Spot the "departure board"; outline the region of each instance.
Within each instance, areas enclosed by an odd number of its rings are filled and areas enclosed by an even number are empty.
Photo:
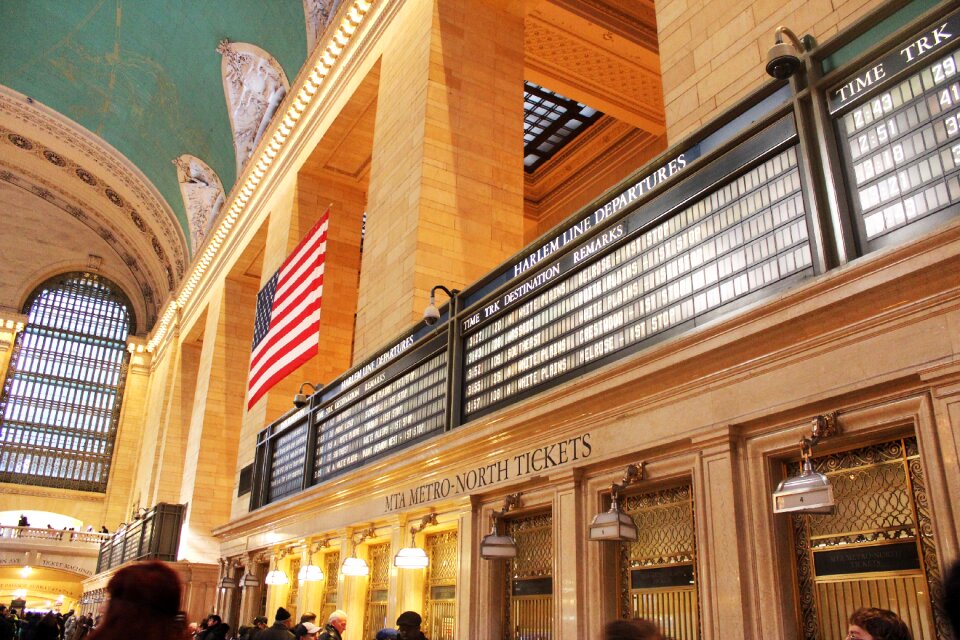
[[[852,194],[851,200],[864,237],[869,243],[960,202],[960,76],[957,71],[960,54],[913,49],[908,45],[890,53],[833,92],[834,112],[842,112],[836,120]],[[916,72],[892,78],[894,68],[911,69],[911,63]],[[929,43],[948,43],[946,39],[931,37]],[[855,96],[855,89],[869,85],[869,89]],[[960,25],[955,16],[952,21]]]
[[[812,267],[812,259],[796,147],[792,145],[752,167],[743,167],[735,178],[719,182],[708,193],[676,209],[666,220],[642,226],[637,221],[644,211],[635,212],[545,268],[538,275],[502,296],[496,306],[512,305],[465,335],[463,416],[474,418],[575,371],[579,372],[603,359]]]
[[[305,419],[301,424],[273,438],[267,501],[271,502],[302,490],[306,452],[307,437],[309,424]]]
[[[344,471],[365,464],[377,456],[388,454],[423,437],[443,430],[445,425],[447,368],[446,335],[401,359],[396,364],[337,397],[315,413],[314,420],[319,430],[314,477],[315,482],[326,479]],[[416,362],[425,352],[430,353],[422,361]]]

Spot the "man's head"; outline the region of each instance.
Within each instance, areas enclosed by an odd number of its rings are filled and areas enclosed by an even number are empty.
[[[292,626],[291,614],[284,608],[280,606],[277,610],[275,617],[275,622],[284,624],[288,628]]]
[[[306,633],[302,636],[308,640],[315,640],[320,629],[317,625],[310,621],[300,621],[303,625]]]
[[[913,640],[910,630],[897,614],[890,610],[875,608],[860,608],[850,616],[847,638],[854,640]]]
[[[222,620],[220,616],[216,614],[210,614],[207,619],[206,623],[206,627],[211,628],[221,624]]]
[[[315,623],[317,616],[314,612],[307,612],[302,614],[300,618],[300,623],[303,624],[307,622]]]
[[[253,622],[255,627],[259,629],[263,629],[267,626],[268,620],[264,615],[255,617]]]
[[[347,615],[345,611],[340,610],[336,610],[328,617],[328,623],[336,629],[339,633],[343,633],[347,625]]]
[[[413,638],[418,638],[422,621],[421,616],[415,612],[411,611],[404,611],[397,619],[398,636],[400,639]]]

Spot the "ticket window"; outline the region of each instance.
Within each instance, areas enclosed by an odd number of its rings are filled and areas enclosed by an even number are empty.
[[[506,521],[506,530],[517,542],[517,556],[508,562],[505,577],[506,603],[504,631],[504,640],[550,640],[554,637],[553,624],[553,585],[552,580],[553,560],[552,515],[548,512],[513,519]]]
[[[324,585],[321,600],[321,605],[318,615],[317,625],[322,627],[327,623],[331,614],[337,609],[338,589],[339,583],[338,579],[340,567],[340,555],[339,551],[333,551],[324,554],[323,559]]]
[[[667,637],[679,640],[694,640],[700,638],[700,628],[696,570],[696,555],[692,485],[685,485],[627,496],[623,508],[633,519],[639,530],[637,541],[620,545],[621,614],[626,618],[639,617],[656,622]]]
[[[370,569],[367,590],[363,632],[363,638],[373,638],[378,631],[388,626],[386,617],[387,613],[390,563],[390,543],[370,545],[368,549],[369,558],[368,563]]]
[[[893,610],[907,623],[916,638],[946,639],[950,638],[944,615],[930,595],[940,593],[941,585],[924,478],[916,438],[910,437],[854,450],[813,458],[814,470],[829,476],[836,504],[833,514],[796,514],[791,516],[796,587],[798,594],[801,639],[843,640],[849,615],[859,607],[876,607]],[[799,462],[787,465],[786,474],[795,475],[800,471]]]
[[[426,574],[424,600],[424,623],[425,635],[433,640],[454,640],[456,613],[456,580],[458,565],[458,535],[456,530],[427,535],[425,539],[426,550],[429,560]]]

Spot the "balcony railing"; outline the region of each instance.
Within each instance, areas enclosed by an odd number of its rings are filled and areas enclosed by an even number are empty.
[[[71,543],[97,545],[110,538],[110,534],[105,534],[97,532],[76,531],[48,528],[9,526],[0,526],[0,539],[4,539],[28,541],[46,541],[58,543]]]
[[[151,559],[169,561],[176,561],[185,505],[160,503],[133,522],[124,526],[101,543],[97,566],[97,574],[131,561]]]
[[[960,38],[938,40],[936,46],[905,58],[902,52],[932,25],[949,32],[960,31],[960,12],[949,13],[946,4],[928,15],[926,24],[914,23],[914,38],[902,38],[903,16],[868,18],[892,36],[879,48],[875,29],[869,38],[856,29],[811,52],[797,52],[806,60],[806,73],[793,84],[772,81],[703,129],[672,148],[454,298],[435,325],[419,324],[312,396],[309,405],[288,413],[258,434],[250,506],[253,510],[559,385],[722,316],[782,292],[876,250],[908,242],[960,216]]]

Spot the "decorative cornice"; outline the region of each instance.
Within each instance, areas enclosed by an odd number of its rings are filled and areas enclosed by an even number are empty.
[[[0,117],[7,118],[7,126],[13,126],[13,121],[18,121],[29,130],[41,131],[73,150],[82,160],[77,165],[86,164],[106,173],[111,179],[106,179],[86,169],[87,175],[93,177],[105,191],[108,187],[116,194],[119,190],[116,185],[123,185],[123,189],[132,195],[135,201],[130,205],[137,210],[148,225],[155,225],[159,230],[158,237],[164,242],[166,251],[170,252],[175,269],[175,280],[179,280],[185,268],[187,249],[186,237],[172,209],[145,175],[122,154],[103,140],[61,114],[8,87],[0,85]],[[58,153],[62,157],[74,154]]]
[[[60,209],[89,228],[110,246],[129,270],[139,289],[142,310],[146,313],[143,328],[149,328],[156,319],[159,302],[158,295],[165,290],[166,282],[164,271],[157,269],[150,273],[150,263],[142,264],[137,254],[149,254],[151,244],[144,238],[141,243],[126,234],[122,226],[114,225],[115,220],[101,214],[98,209],[74,197],[55,184],[19,167],[0,160],[0,180],[26,191]],[[5,130],[0,126],[0,137]]]

